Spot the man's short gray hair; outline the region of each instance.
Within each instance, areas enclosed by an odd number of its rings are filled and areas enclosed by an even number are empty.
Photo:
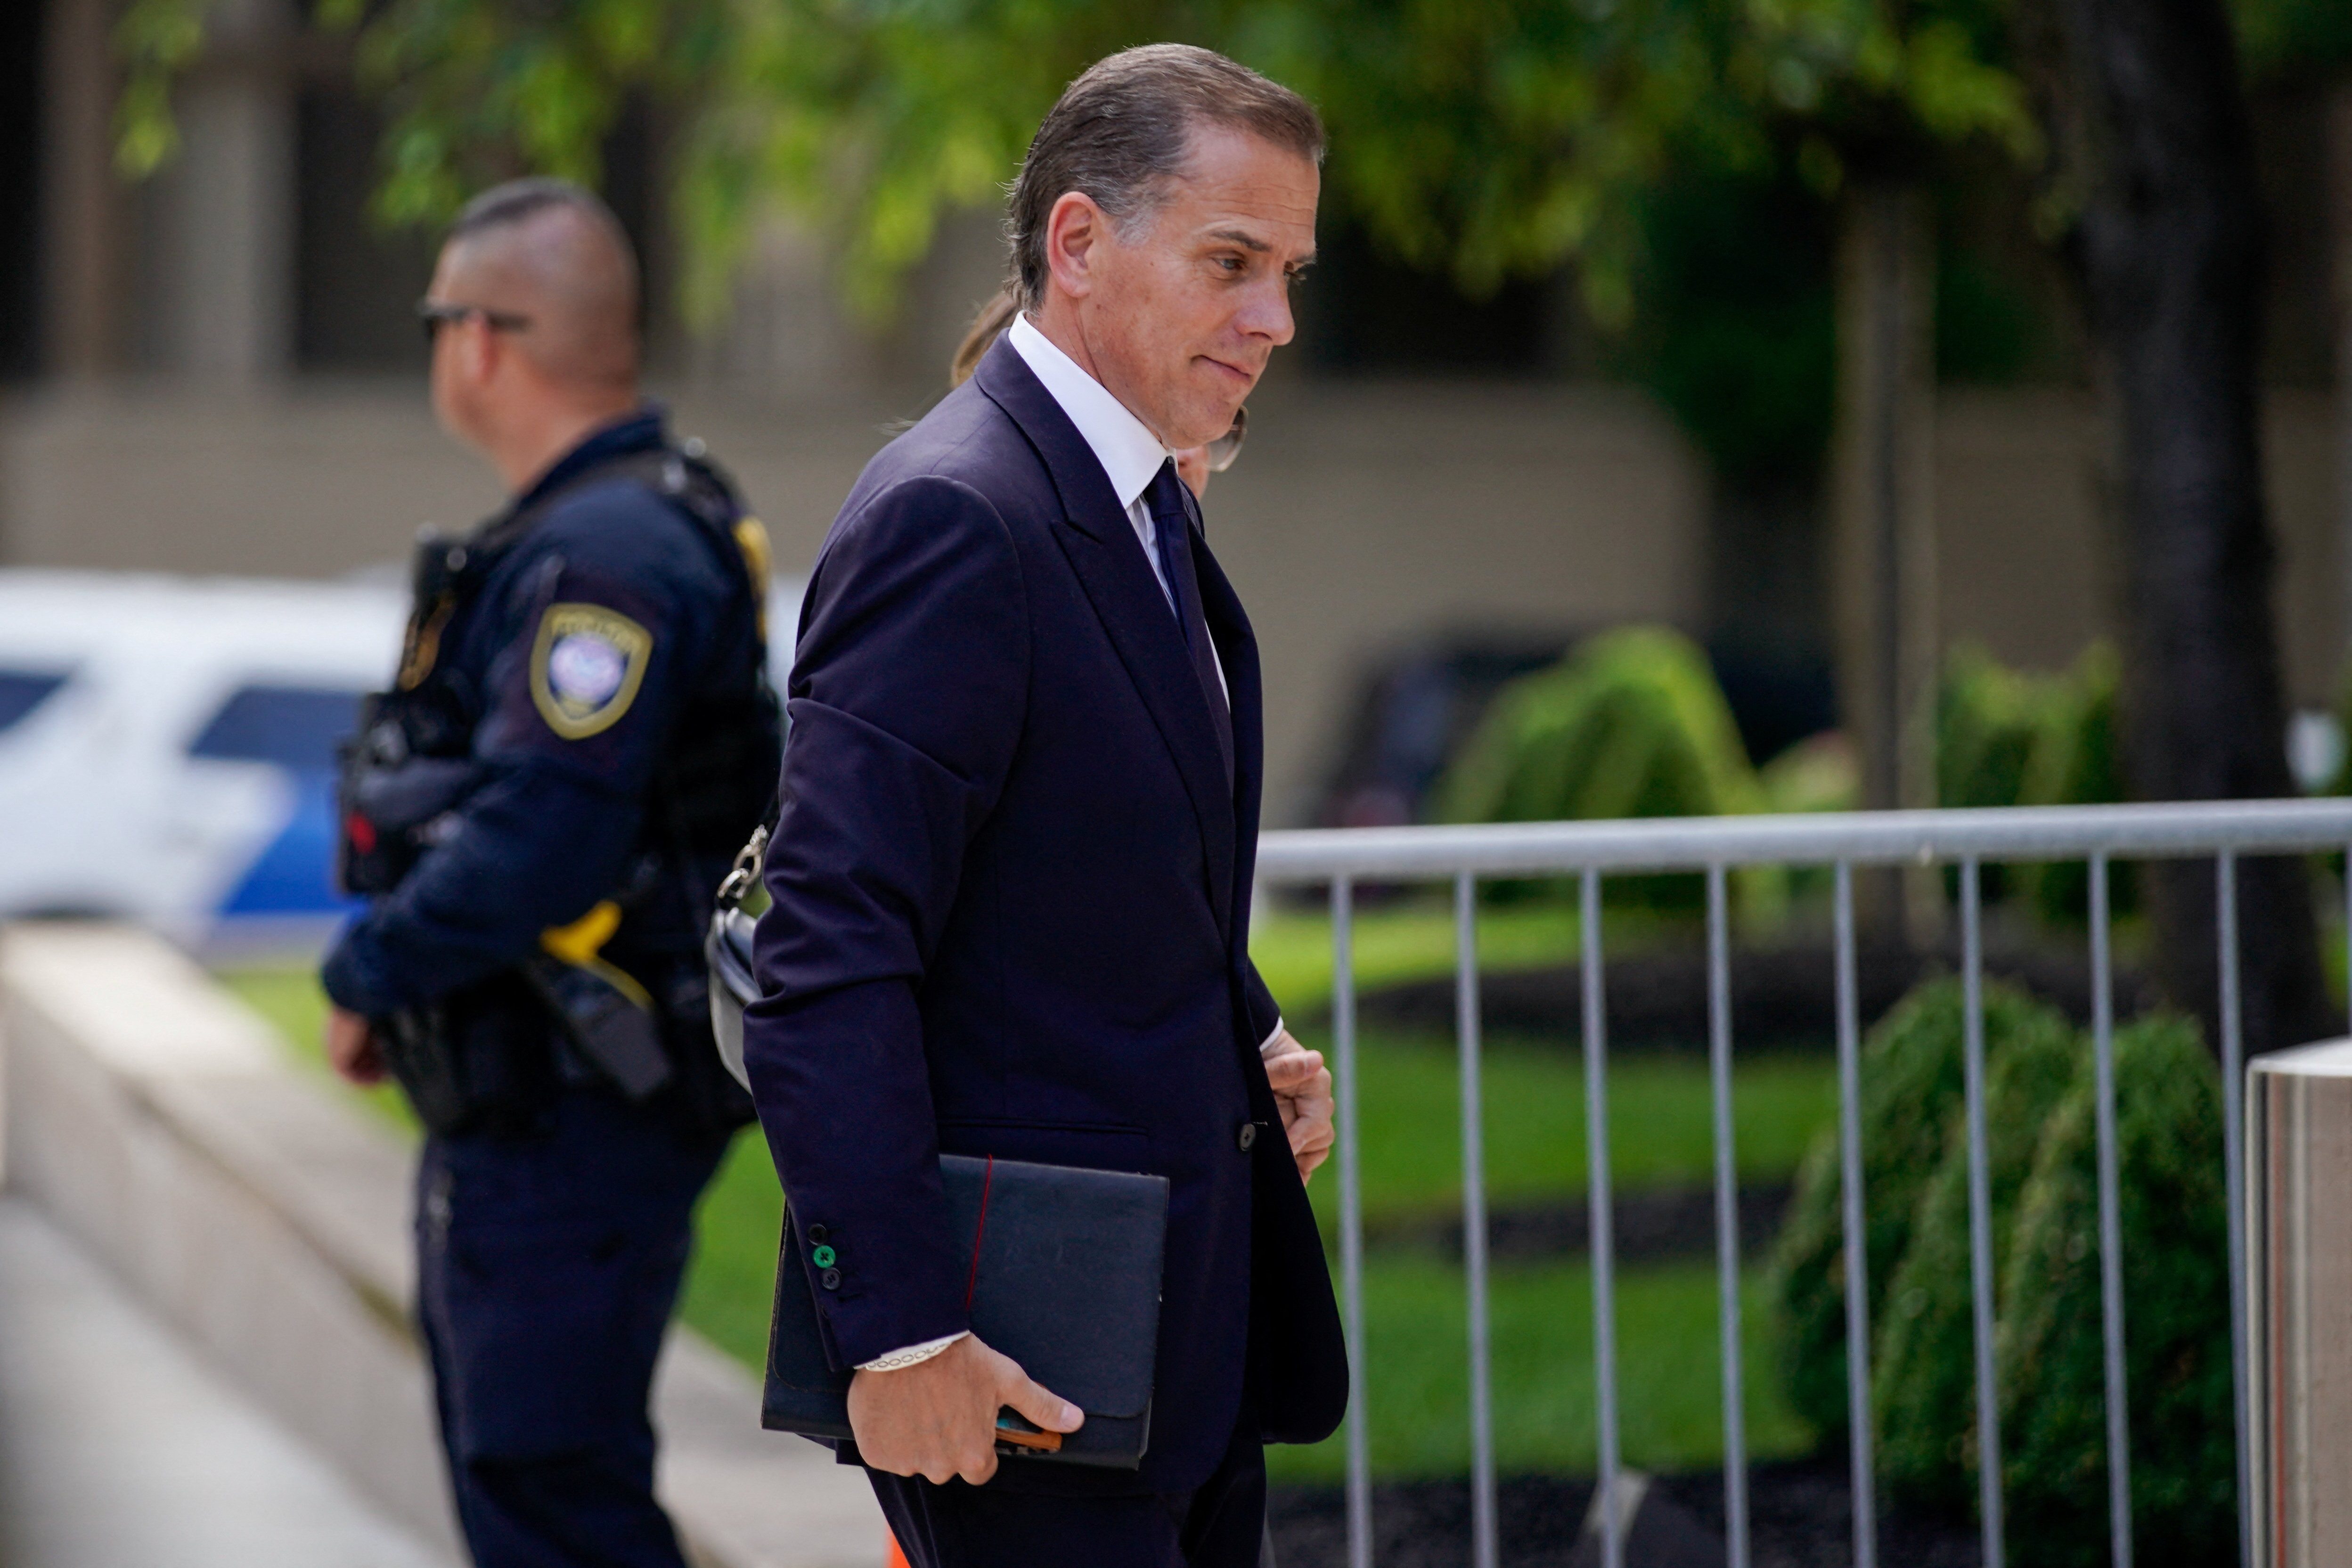
[[[1326,142],[1318,112],[1300,95],[1215,52],[1188,45],[1159,44],[1128,49],[1096,63],[1069,85],[1034,137],[1011,195],[1008,228],[1013,277],[1025,308],[1041,304],[1049,270],[1045,253],[1046,225],[1055,202],[1071,191],[1086,195],[1125,231],[1162,200],[1168,184],[1183,171],[1191,129],[1207,123],[1244,132],[1319,164]]]

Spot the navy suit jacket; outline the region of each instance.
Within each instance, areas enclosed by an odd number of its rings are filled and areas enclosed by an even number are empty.
[[[1196,531],[1190,533],[1204,610],[1229,685],[1235,764],[1230,791],[1209,705],[1136,533],[1084,438],[1009,344],[999,342],[976,374],[869,463],[831,530],[806,591],[788,703],[791,722],[756,957],[764,995],[747,1016],[744,1054],[765,1131],[808,1249],[832,1248],[834,1283],[808,1265],[836,1365],[853,1365],[967,1328],[965,1270],[955,1263],[936,1162],[942,1152],[1164,1174],[1171,1184],[1153,1422],[1140,1484],[1161,1492],[1197,1486],[1223,1456],[1244,1406],[1269,1440],[1317,1441],[1335,1428],[1347,1401],[1346,1359],[1321,1245],[1257,1051],[1279,1016],[1246,952],[1262,760],[1259,672],[1254,637],[1237,598]],[[1014,1486],[1077,1486],[1059,1467],[1015,1467]]]

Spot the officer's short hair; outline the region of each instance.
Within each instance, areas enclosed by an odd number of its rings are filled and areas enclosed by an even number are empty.
[[[483,245],[492,263],[539,295],[531,312],[545,319],[523,342],[522,349],[548,371],[570,379],[606,383],[635,376],[643,304],[635,254],[625,226],[597,194],[570,180],[530,176],[508,182],[480,193],[465,205],[446,232],[447,246]],[[496,243],[501,235],[558,211],[569,215],[606,244],[521,246],[501,252]]]
[[[492,230],[518,226],[546,211],[567,207],[610,235],[627,252],[631,251],[626,230],[606,203],[596,193],[572,181],[547,176],[532,176],[508,181],[477,195],[466,204],[449,227],[446,239],[455,241],[474,237]]]
[[[1245,132],[1319,164],[1326,145],[1323,127],[1316,110],[1299,94],[1213,51],[1188,45],[1160,44],[1130,48],[1100,60],[1071,83],[1036,132],[1011,194],[1008,227],[1013,277],[1025,308],[1042,303],[1046,278],[1045,229],[1054,204],[1070,191],[1087,195],[1127,234],[1160,203],[1170,182],[1182,173],[1192,128],[1204,123]]]

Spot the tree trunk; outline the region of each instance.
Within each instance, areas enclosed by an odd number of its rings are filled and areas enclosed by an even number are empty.
[[[2272,596],[2273,551],[2265,520],[2256,383],[2262,261],[2261,218],[2234,45],[2222,0],[2053,0],[2049,86],[2062,191],[2079,205],[2072,255],[2086,310],[2109,426],[2109,491],[2120,549],[2125,635],[2125,768],[2136,795],[2155,801],[2291,795]],[[2308,870],[2299,858],[2245,861],[2239,884],[2245,1042],[2251,1052],[2334,1033],[2315,944]],[[2159,987],[2172,1002],[2200,1014],[2217,1040],[2216,876],[2208,861],[2160,863],[2147,878]]]
[[[2329,277],[2334,311],[2334,363],[2337,452],[2337,531],[2343,564],[2338,591],[2344,626],[2352,632],[2352,78],[2338,79],[2330,91],[2326,118],[2326,163]]]
[[[119,9],[108,0],[58,0],[45,17],[41,191],[42,359],[46,369],[68,378],[89,378],[121,369],[129,344],[125,294],[130,202],[114,172],[110,112],[121,80],[110,41]]]
[[[1833,496],[1838,686],[1844,727],[1857,747],[1864,805],[1874,810],[1932,806],[1935,802],[1933,697],[1941,652],[1932,485],[1934,395],[1934,245],[1927,200],[1915,183],[1885,180],[1858,184],[1846,200],[1838,265],[1838,378]],[[1941,884],[1931,876],[1867,873],[1857,884],[1863,929],[1883,942],[1932,943],[1940,928]]]

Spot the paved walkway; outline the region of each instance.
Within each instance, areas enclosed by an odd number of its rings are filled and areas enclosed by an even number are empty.
[[[447,1562],[371,1510],[341,1478],[203,1363],[23,1199],[0,1198],[0,1568],[451,1568]]]

